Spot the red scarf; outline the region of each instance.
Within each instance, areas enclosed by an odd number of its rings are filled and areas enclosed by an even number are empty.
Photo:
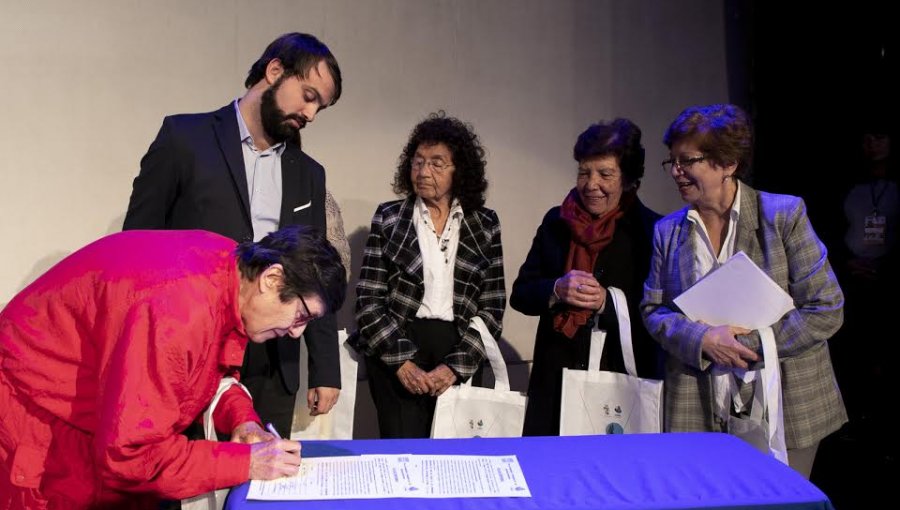
[[[617,220],[622,217],[635,199],[635,192],[623,193],[619,205],[595,219],[581,204],[577,191],[574,187],[562,203],[560,216],[569,226],[571,237],[564,274],[574,269],[593,273],[598,254],[611,242],[614,234]],[[595,311],[569,305],[565,305],[554,317],[554,329],[572,339],[579,327],[585,324]]]

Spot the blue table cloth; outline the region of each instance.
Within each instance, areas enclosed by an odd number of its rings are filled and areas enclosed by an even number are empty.
[[[725,434],[701,433],[476,439],[410,440],[304,441],[302,452],[305,457],[386,453],[493,455],[517,455],[532,494],[530,498],[389,499],[271,502],[246,500],[249,483],[233,488],[224,507],[228,510],[331,510],[339,508],[349,510],[557,510],[680,509],[703,508],[734,509],[768,508],[773,509],[833,509],[824,493],[785,465],[760,453],[741,440]]]

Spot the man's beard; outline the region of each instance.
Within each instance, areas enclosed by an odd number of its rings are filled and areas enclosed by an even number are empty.
[[[301,139],[300,130],[306,125],[306,120],[301,116],[296,114],[288,115],[278,106],[275,98],[275,94],[286,76],[282,75],[271,87],[264,91],[261,97],[260,109],[261,123],[265,133],[275,144],[287,141],[293,141],[299,145],[301,144]],[[295,128],[287,122],[291,118],[298,123],[299,127]]]

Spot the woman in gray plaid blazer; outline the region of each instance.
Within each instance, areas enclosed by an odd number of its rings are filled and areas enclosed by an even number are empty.
[[[759,192],[739,180],[748,176],[752,152],[752,131],[747,115],[733,104],[686,108],[667,130],[664,139],[672,157],[662,165],[673,178],[687,207],[665,217],[656,225],[650,271],[640,309],[649,332],[669,354],[666,364],[665,427],[667,431],[726,431],[728,416],[748,412],[746,407],[736,411],[727,399],[717,404],[712,368],[746,368],[762,356],[758,332],[730,326],[712,326],[689,320],[672,301],[733,254],[742,251],[794,299],[795,308],[772,325],[780,361],[786,441],[790,465],[808,478],[820,439],[841,427],[848,419],[834,375],[827,342],[842,324],[844,299],[822,244],[809,222],[802,198]],[[752,401],[752,384],[736,385],[744,402]]]
[[[475,133],[466,124],[439,111],[416,126],[402,154],[394,179],[394,191],[405,199],[379,204],[373,217],[357,289],[356,316],[360,332],[350,342],[365,355],[369,381],[378,417],[380,433],[383,438],[429,437],[437,397],[452,385],[465,381],[479,369],[485,357],[483,341],[470,321],[478,315],[495,338],[499,338],[506,301],[500,227],[496,213],[484,206],[486,188],[484,152]]]

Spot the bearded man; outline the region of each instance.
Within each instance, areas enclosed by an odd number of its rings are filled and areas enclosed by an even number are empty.
[[[325,108],[336,103],[341,94],[341,74],[336,59],[324,44],[309,34],[288,33],[273,41],[249,70],[244,95],[217,111],[198,114],[184,114],[165,117],[160,131],[141,161],[140,174],[136,177],[123,229],[201,229],[215,232],[239,242],[258,241],[271,232],[288,225],[311,225],[322,230],[326,229],[325,169],[301,150],[299,131]],[[241,373],[243,384],[250,390],[256,411],[264,422],[272,422],[282,436],[289,437],[296,393],[299,386],[299,343],[287,337],[265,344],[252,344],[247,348]],[[340,384],[339,348],[335,316],[332,312],[309,326],[304,335],[309,353],[309,389],[306,401],[313,414],[326,414],[338,399]]]

